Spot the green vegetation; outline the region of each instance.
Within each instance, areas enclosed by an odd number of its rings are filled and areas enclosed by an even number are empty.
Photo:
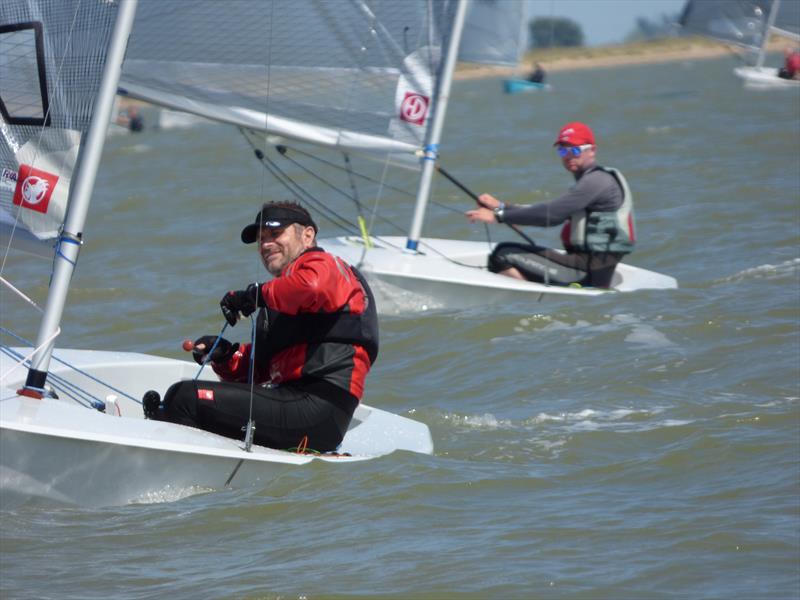
[[[580,25],[568,18],[554,17],[539,17],[529,22],[530,42],[532,48],[571,47],[579,47],[583,45],[584,35]]]

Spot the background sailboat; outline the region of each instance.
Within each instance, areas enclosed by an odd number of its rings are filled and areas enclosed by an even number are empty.
[[[686,31],[696,33],[744,48],[751,55],[753,64],[734,67],[734,72],[748,87],[800,87],[800,80],[778,78],[778,68],[764,66],[770,34],[778,34],[796,43],[800,41],[800,2],[793,0],[745,0],[734,2],[727,0],[688,0],[681,16],[680,23]]]
[[[447,240],[423,236],[452,77],[457,58],[515,65],[521,51],[519,29],[523,3],[480,0],[474,3],[418,0],[399,3],[346,1],[337,2],[235,3],[224,20],[219,18],[216,3],[196,2],[189,16],[172,4],[142,2],[121,81],[121,92],[136,98],[238,126],[274,179],[318,212],[322,219],[350,234],[321,240],[322,247],[361,267],[376,288],[382,313],[395,307],[458,309],[504,301],[539,299],[544,294],[591,296],[608,292],[603,290],[570,288],[511,280],[486,271],[486,259],[494,244],[486,241]],[[296,182],[284,167],[305,155],[325,157],[328,166],[337,161],[344,175],[340,184],[324,188],[325,199]],[[366,221],[375,221],[380,201],[407,203],[410,222],[405,235],[376,235]],[[612,288],[617,291],[676,287],[675,279],[623,263]],[[369,193],[357,190],[361,175],[353,165],[362,157],[373,162],[377,184]],[[340,195],[343,190],[358,216],[347,218],[327,197]],[[414,203],[391,190],[391,182],[415,182]],[[327,167],[306,162],[308,171],[324,180]],[[485,23],[506,23],[514,35],[501,35]],[[395,302],[401,296],[412,301]]]

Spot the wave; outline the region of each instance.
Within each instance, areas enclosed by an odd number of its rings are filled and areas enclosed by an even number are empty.
[[[565,432],[597,431],[640,432],[691,424],[695,420],[685,419],[663,418],[662,414],[665,409],[658,407],[647,409],[635,409],[621,408],[609,410],[599,410],[587,408],[572,412],[550,413],[542,412],[530,417],[519,420],[501,419],[490,413],[472,414],[443,413],[440,417],[442,421],[458,428],[476,430],[525,431],[537,430],[542,431],[551,430]]]
[[[766,264],[742,270],[732,275],[711,281],[714,284],[719,284],[744,281],[752,279],[776,279],[794,275],[800,271],[800,258],[793,259],[784,261],[776,265],[770,264]]]
[[[646,320],[633,314],[624,313],[615,315],[603,315],[601,322],[593,323],[584,319],[578,319],[571,323],[548,315],[539,314],[520,319],[517,325],[513,327],[514,334],[560,332],[570,331],[575,332],[585,340],[587,334],[601,334],[629,329],[624,341],[628,343],[643,346],[663,348],[678,348],[677,344],[673,342],[653,324],[661,320],[661,316],[650,317]],[[505,340],[508,336],[491,338],[493,343]]]

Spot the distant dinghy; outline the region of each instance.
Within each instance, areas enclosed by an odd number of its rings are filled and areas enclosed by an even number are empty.
[[[800,42],[800,3],[795,0],[743,0],[735,3],[728,0],[687,0],[679,24],[687,31],[744,48],[754,58],[753,64],[736,67],[733,72],[748,88],[800,88],[800,80],[779,77],[779,69],[764,66],[766,55],[766,48],[770,35],[774,33]]]
[[[503,88],[505,93],[509,94],[513,94],[525,92],[549,91],[553,88],[550,84],[534,82],[520,79],[507,79],[503,81]]]

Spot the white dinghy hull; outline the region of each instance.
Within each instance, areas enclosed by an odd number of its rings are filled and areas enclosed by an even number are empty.
[[[778,76],[778,69],[774,68],[751,66],[741,66],[734,68],[734,73],[743,80],[746,87],[751,88],[800,88],[800,80],[794,79],[786,79]]]
[[[355,235],[321,239],[318,244],[328,251],[341,257],[349,263],[358,266],[369,280],[377,297],[378,308],[381,313],[442,309],[459,310],[501,303],[524,301],[531,302],[540,300],[544,295],[571,296],[596,296],[613,292],[623,292],[647,289],[673,289],[678,287],[676,280],[672,277],[623,263],[617,266],[611,290],[558,286],[518,280],[486,271],[487,257],[495,245],[482,242],[425,238],[420,241],[420,253],[404,252],[405,238],[398,236],[390,236],[371,239],[373,246],[365,252],[363,240]]]
[[[119,505],[134,502],[170,501],[196,493],[234,487],[265,485],[288,469],[316,461],[343,463],[362,461],[402,450],[431,454],[434,448],[427,425],[368,406],[359,406],[339,452],[350,456],[300,454],[253,445],[250,452],[243,450],[245,443],[190,427],[143,419],[140,403],[123,396],[108,402],[110,388],[64,366],[51,369],[51,378],[57,390],[75,385],[107,402],[105,413],[65,397],[40,400],[17,395],[16,391],[24,382],[25,369],[19,368],[18,380],[10,379],[0,390],[0,505],[6,508],[35,497],[51,501],[89,506]],[[66,350],[59,352],[57,358],[137,399],[148,389],[164,390],[176,380],[192,378],[198,369],[191,363],[139,354]],[[14,363],[3,353],[0,368],[5,374]],[[21,353],[27,349],[12,349]]]

